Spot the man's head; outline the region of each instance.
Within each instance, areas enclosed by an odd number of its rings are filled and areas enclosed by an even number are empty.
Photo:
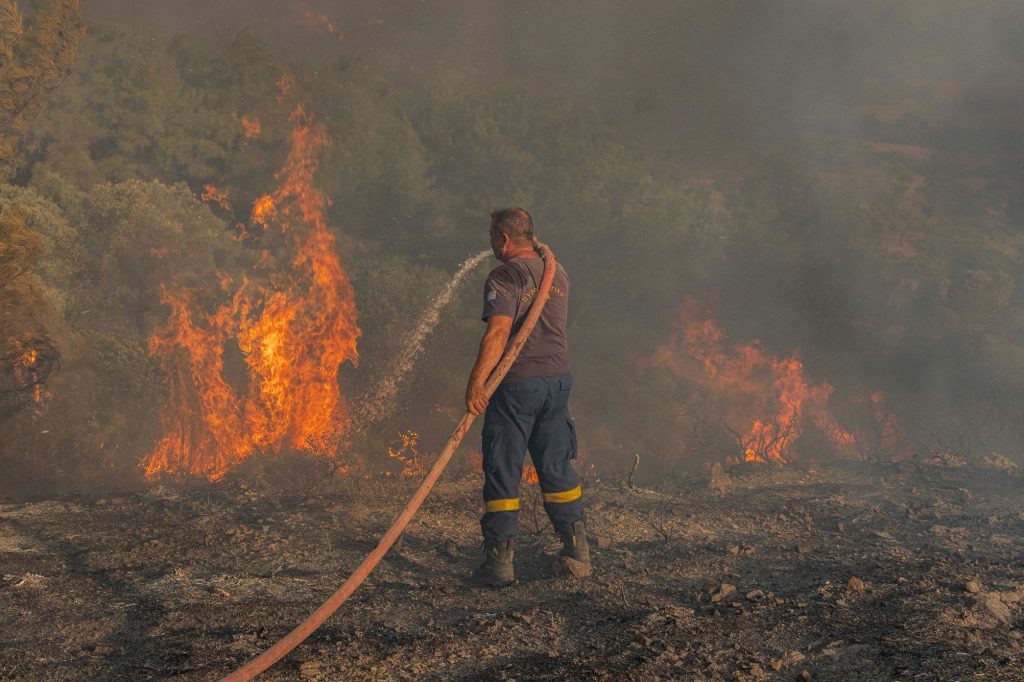
[[[533,251],[534,240],[532,219],[529,213],[523,209],[512,207],[491,211],[490,237],[492,249],[496,257],[503,262],[524,253]]]

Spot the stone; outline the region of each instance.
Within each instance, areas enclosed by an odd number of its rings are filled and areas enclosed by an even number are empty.
[[[846,586],[846,590],[853,592],[863,592],[865,589],[865,584],[859,577],[853,576],[847,581]]]
[[[964,590],[969,593],[976,594],[982,592],[984,588],[981,582],[977,580],[972,579],[964,585]]]
[[[808,545],[799,545],[794,549],[800,554],[808,554],[813,551],[812,547]]]
[[[595,536],[594,539],[596,546],[601,549],[606,549],[610,548],[612,544],[611,539],[605,536]]]
[[[787,666],[795,664],[801,662],[805,660],[805,656],[798,651],[794,650],[786,653],[783,658],[783,663]]]
[[[1012,620],[1012,614],[1009,608],[1003,601],[996,597],[993,596],[980,600],[980,606],[982,610],[1003,625],[1009,625]]]
[[[756,589],[748,592],[744,597],[749,601],[759,601],[765,597],[764,593],[761,589]]]
[[[723,583],[713,591],[710,598],[711,602],[719,602],[736,592],[736,586],[727,583]]]
[[[322,675],[322,671],[319,662],[315,661],[305,661],[299,665],[299,673],[302,678],[307,679],[320,679]]]
[[[755,663],[751,667],[749,671],[751,678],[755,680],[759,680],[766,679],[769,675],[761,666]]]
[[[712,490],[723,493],[731,488],[732,482],[731,477],[725,472],[720,463],[716,462],[711,466],[709,477],[708,487]]]

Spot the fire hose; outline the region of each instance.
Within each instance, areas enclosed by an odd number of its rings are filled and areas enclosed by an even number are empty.
[[[276,643],[232,673],[222,678],[221,682],[247,682],[262,673],[294,649],[323,624],[359,587],[396,541],[429,494],[477,416],[467,411],[463,416],[422,482],[377,545],[339,588],[300,624]],[[540,316],[549,295],[557,265],[554,255],[548,247],[535,240],[534,246],[545,262],[544,273],[536,296],[521,326],[496,367],[485,383],[485,395],[489,400],[525,345]]]

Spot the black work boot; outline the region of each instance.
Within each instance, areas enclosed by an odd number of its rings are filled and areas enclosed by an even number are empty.
[[[515,581],[513,562],[515,544],[514,540],[499,541],[485,540],[485,561],[474,571],[473,578],[477,583],[492,587],[502,587]]]
[[[570,575],[574,577],[585,577],[591,575],[591,565],[590,552],[586,537],[584,521],[579,520],[572,523],[571,527],[561,530],[560,535],[563,542],[563,548],[560,553],[555,568],[556,574],[563,575]],[[566,558],[570,561],[560,561]]]

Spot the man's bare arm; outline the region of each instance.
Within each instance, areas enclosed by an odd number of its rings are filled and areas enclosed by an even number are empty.
[[[486,409],[488,401],[484,391],[485,382],[499,362],[509,339],[513,321],[512,317],[501,315],[491,315],[488,319],[487,328],[481,341],[477,360],[470,374],[466,392],[466,405],[469,412],[474,415],[478,415]]]

